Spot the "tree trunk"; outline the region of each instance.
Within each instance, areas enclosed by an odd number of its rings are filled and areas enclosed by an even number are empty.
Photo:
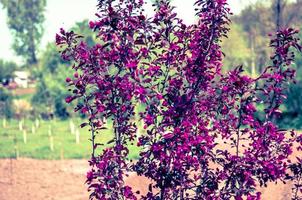
[[[279,31],[282,26],[282,7],[281,3],[282,5],[282,0],[276,0],[275,5],[276,3],[276,30]]]

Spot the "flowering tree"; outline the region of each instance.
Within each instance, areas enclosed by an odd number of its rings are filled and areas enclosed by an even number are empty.
[[[137,199],[139,192],[135,194],[130,186],[126,185],[123,180],[129,171],[135,172],[140,176],[148,177],[151,181],[148,194],[142,194],[141,199],[244,199],[260,199],[261,195],[256,189],[256,185],[265,186],[268,182],[283,181],[294,178],[297,182],[292,199],[299,199],[301,172],[301,163],[292,164],[289,158],[294,149],[294,144],[302,141],[301,137],[293,131],[280,130],[274,122],[277,117],[281,115],[280,106],[286,97],[283,92],[287,84],[293,80],[295,71],[291,68],[294,57],[292,49],[302,50],[296,37],[297,30],[291,29],[280,30],[272,36],[271,45],[274,51],[270,64],[258,78],[246,76],[241,65],[225,74],[221,72],[223,53],[220,47],[221,38],[227,35],[230,12],[226,0],[196,0],[195,4],[198,23],[187,26],[178,18],[169,0],[157,0],[154,5],[156,13],[153,18],[147,19],[143,12],[143,0],[99,0],[99,12],[97,21],[88,24],[96,32],[100,43],[89,48],[76,33],[61,30],[56,39],[57,44],[62,48],[62,58],[74,61],[74,78],[66,78],[73,94],[65,99],[68,104],[77,98],[82,100],[74,109],[87,114],[89,121],[80,126],[90,126],[92,147],[91,170],[87,174],[87,181],[92,199]],[[138,103],[145,105],[145,110],[139,114],[145,125],[146,133],[138,138],[138,145],[142,150],[136,163],[127,162],[129,152],[127,145],[136,139],[137,125],[133,119],[135,115],[135,107]],[[95,150],[102,144],[98,144],[95,138],[104,128],[105,118],[113,120],[114,137],[100,155],[96,155]],[[260,103],[264,109],[256,108]],[[264,117],[258,117],[260,113],[265,113]],[[294,173],[288,174],[290,168]]]

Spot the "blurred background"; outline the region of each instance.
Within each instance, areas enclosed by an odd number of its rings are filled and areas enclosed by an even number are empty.
[[[61,59],[54,41],[55,35],[61,27],[72,30],[84,36],[85,41],[90,45],[95,44],[95,34],[88,28],[88,20],[95,19],[97,0],[83,0],[79,1],[65,0],[0,0],[0,117],[1,121],[0,128],[0,158],[25,157],[42,159],[89,158],[90,147],[88,139],[89,135],[88,130],[77,127],[84,116],[73,112],[73,107],[66,104],[64,99],[68,94],[64,79],[72,74],[71,63],[66,62]],[[242,64],[246,72],[252,76],[259,74],[268,63],[271,52],[268,34],[276,30],[277,6],[278,1],[281,6],[281,26],[302,29],[302,0],[276,0],[249,0],[228,0],[233,13],[230,34],[222,42],[223,51],[225,52],[224,69],[226,71]],[[302,129],[302,55],[297,55],[295,66],[297,70],[297,83],[289,85],[287,92],[288,98],[282,109],[284,114],[278,121],[279,125],[284,128]],[[196,19],[193,6],[195,0],[187,0],[185,4],[182,0],[173,0],[172,4],[176,6],[177,13],[187,24],[194,23]],[[146,3],[145,9],[148,16],[153,15],[152,0]],[[135,158],[135,153],[131,156]]]
[[[72,30],[84,36],[85,41],[92,46],[95,42],[95,34],[88,28],[88,20],[96,19],[95,15],[97,0],[0,0],[0,159],[0,191],[7,191],[0,194],[0,200],[21,198],[26,199],[87,199],[85,192],[84,181],[87,164],[85,160],[77,161],[69,159],[89,159],[90,153],[89,130],[79,128],[79,123],[85,119],[79,114],[73,112],[73,107],[65,103],[65,98],[68,94],[65,82],[65,78],[72,75],[71,64],[61,59],[54,41],[55,35],[61,27]],[[242,64],[246,72],[252,76],[257,76],[269,62],[269,57],[271,53],[268,34],[276,30],[277,10],[277,2],[281,4],[281,26],[302,29],[302,0],[228,0],[233,13],[231,30],[227,38],[223,39],[222,46],[225,54],[224,69],[226,71]],[[298,53],[294,67],[297,69],[296,84],[290,84],[286,92],[288,97],[282,108],[283,114],[277,122],[280,127],[292,129],[302,129],[302,55]],[[190,24],[196,21],[193,8],[194,0],[172,0],[179,17],[184,19],[185,23]],[[153,13],[152,0],[148,0],[145,9],[148,16],[151,17]],[[106,141],[112,136],[109,129],[99,140]],[[138,149],[131,147],[130,158],[136,158]],[[28,189],[35,188],[34,196]],[[23,158],[17,162],[11,160],[15,158]],[[31,184],[28,179],[37,181]],[[17,187],[18,193],[13,192]]]

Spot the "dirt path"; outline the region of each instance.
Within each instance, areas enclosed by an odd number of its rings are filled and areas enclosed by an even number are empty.
[[[85,185],[85,176],[88,169],[88,162],[84,160],[65,160],[61,161],[41,160],[27,159],[23,158],[18,160],[0,159],[0,200],[87,200],[89,195]],[[144,193],[146,192],[146,188],[142,187],[142,183],[146,183],[148,181],[143,178],[138,178],[131,174],[126,180],[127,184],[131,183],[133,187],[138,189]]]
[[[84,184],[85,180],[85,176],[82,176],[86,173],[87,163],[88,162],[80,160],[56,161],[51,161],[26,159],[11,160],[8,159],[4,160],[0,160],[0,200],[53,200],[82,200],[87,199],[87,195],[86,188]]]
[[[87,200],[89,195],[86,190],[86,186],[84,185],[86,172],[88,168],[88,164],[87,161],[81,160],[71,160],[55,161],[45,160],[23,159],[14,160],[6,159],[2,159],[0,162],[0,200]],[[290,200],[291,185],[277,184],[279,185],[270,184],[268,188],[260,190],[262,191],[264,200]],[[129,175],[131,176],[125,181],[134,188],[140,190],[142,193],[146,192],[147,184],[147,180],[143,178],[138,178],[134,175]]]

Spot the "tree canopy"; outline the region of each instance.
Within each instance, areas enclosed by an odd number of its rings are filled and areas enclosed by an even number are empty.
[[[37,55],[38,45],[42,37],[43,33],[43,23],[45,19],[44,15],[44,11],[46,4],[46,0],[0,0],[0,2],[6,10],[7,14],[7,23],[9,28],[12,32],[14,39],[13,48],[17,55],[22,56],[25,60],[27,64],[37,64]]]

